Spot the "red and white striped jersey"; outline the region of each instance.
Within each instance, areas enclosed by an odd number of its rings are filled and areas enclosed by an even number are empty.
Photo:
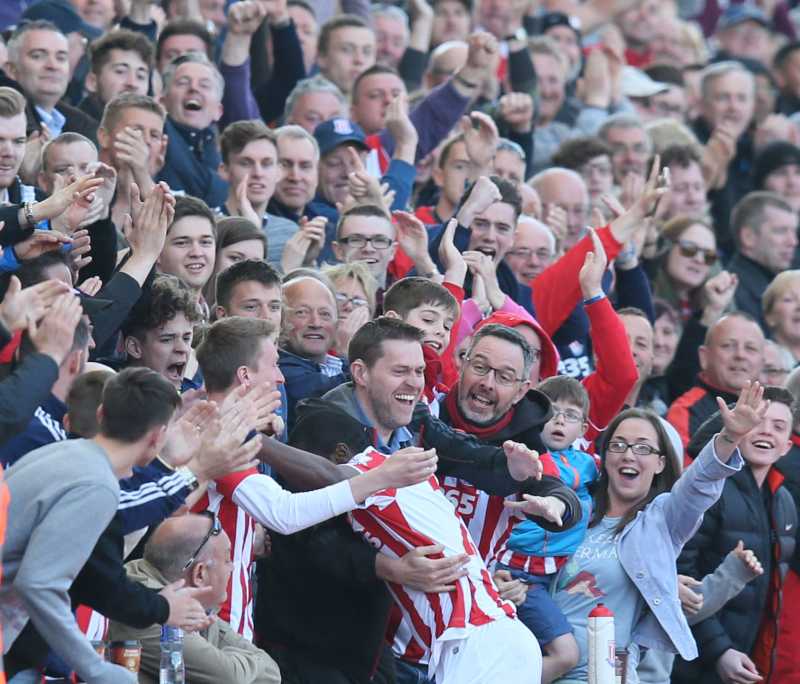
[[[427,480],[414,486],[378,492],[349,514],[351,525],[382,553],[397,558],[418,547],[436,544],[443,544],[444,550],[440,557],[451,557],[462,553],[468,555],[467,575],[459,580],[454,591],[447,593],[424,593],[398,584],[387,583],[401,615],[390,623],[390,637],[396,655],[410,661],[429,664],[430,671],[436,668],[442,644],[449,640],[466,638],[476,628],[502,617],[514,617],[515,610],[512,604],[502,599],[467,529],[444,494],[436,477],[432,476]],[[362,472],[372,470],[390,457],[373,449],[369,449],[351,459],[350,464]]]
[[[254,467],[245,471],[232,473],[209,484],[207,492],[193,507],[193,511],[211,510],[216,514],[231,543],[231,557],[233,568],[228,585],[227,599],[221,606],[218,614],[221,619],[229,623],[232,629],[247,639],[252,640],[253,633],[251,572],[255,519],[233,501],[233,493],[242,481],[259,473]]]
[[[472,538],[476,541],[479,554],[490,571],[497,559],[497,555],[504,546],[515,524],[525,517],[504,506],[505,497],[488,494],[467,481],[446,475],[442,482],[444,494],[454,507],[468,529]],[[512,495],[507,499],[518,500],[518,495]]]

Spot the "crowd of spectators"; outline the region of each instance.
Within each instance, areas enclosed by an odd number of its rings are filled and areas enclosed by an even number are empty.
[[[614,614],[616,657],[630,684],[800,684],[800,523],[800,1],[785,0],[2,0],[0,21],[0,682],[159,682],[161,626],[181,627],[187,681],[229,684],[576,684],[593,680],[589,614],[601,604]],[[101,657],[97,641],[141,643],[139,675]]]

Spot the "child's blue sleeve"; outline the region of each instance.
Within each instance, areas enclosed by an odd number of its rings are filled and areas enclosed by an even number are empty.
[[[0,257],[0,272],[6,273],[15,271],[21,266],[17,258],[13,247],[8,247],[3,250],[2,257]]]

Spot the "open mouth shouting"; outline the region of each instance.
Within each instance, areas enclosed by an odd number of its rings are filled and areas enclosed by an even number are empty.
[[[442,342],[438,339],[432,338],[427,338],[423,340],[423,345],[429,347],[439,353],[443,350],[444,346]]]
[[[184,371],[186,367],[186,361],[172,363],[165,368],[165,376],[174,386],[180,386],[184,376]]]
[[[619,467],[618,472],[624,481],[631,482],[635,481],[639,477],[640,471],[635,468],[631,466],[624,466],[620,468]]]
[[[414,407],[417,397],[415,394],[398,392],[393,395],[393,399],[405,407]]]

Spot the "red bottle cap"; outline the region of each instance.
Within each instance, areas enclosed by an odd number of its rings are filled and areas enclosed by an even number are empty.
[[[614,617],[613,612],[608,609],[603,603],[599,603],[589,614],[588,618],[599,617]]]

